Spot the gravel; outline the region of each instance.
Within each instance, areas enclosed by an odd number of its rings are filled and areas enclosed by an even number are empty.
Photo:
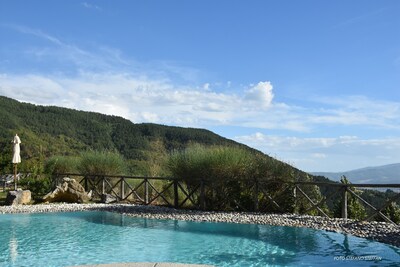
[[[82,211],[93,210],[101,210],[121,213],[130,216],[145,218],[183,220],[209,222],[218,222],[241,223],[259,224],[283,226],[304,227],[341,233],[348,234],[381,242],[400,247],[400,225],[396,225],[383,222],[374,222],[357,221],[349,219],[334,218],[330,219],[318,216],[301,215],[293,214],[273,214],[241,212],[218,212],[187,210],[179,210],[170,208],[155,206],[148,206],[125,204],[75,204],[60,203],[56,204],[25,205],[11,206],[0,206],[0,214],[11,213],[31,213],[54,212]]]

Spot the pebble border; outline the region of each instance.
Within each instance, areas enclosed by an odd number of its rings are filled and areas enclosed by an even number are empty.
[[[353,235],[358,237],[370,239],[392,245],[400,248],[400,225],[396,225],[383,222],[371,222],[357,221],[349,219],[334,218],[330,219],[325,217],[305,215],[287,214],[270,214],[250,212],[220,212],[189,210],[181,210],[170,208],[155,206],[149,206],[126,204],[77,204],[60,203],[56,204],[47,204],[29,205],[7,206],[0,206],[0,214],[13,213],[28,213],[61,212],[97,210],[116,212],[130,216],[144,218],[186,220],[192,221],[211,222],[246,223],[255,224],[300,227],[304,227]]]

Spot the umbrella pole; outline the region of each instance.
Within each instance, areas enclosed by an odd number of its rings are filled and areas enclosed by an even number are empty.
[[[14,188],[16,192],[17,189],[17,164],[14,164]]]

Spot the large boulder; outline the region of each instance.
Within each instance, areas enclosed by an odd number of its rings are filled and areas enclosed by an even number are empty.
[[[27,190],[18,190],[16,191],[9,191],[6,198],[6,205],[19,205],[28,204],[30,203],[32,199],[31,195],[31,191]]]
[[[62,181],[56,188],[53,192],[48,193],[43,199],[46,202],[57,202],[80,203],[86,203],[90,201],[91,197],[87,192],[86,194],[84,187],[78,182],[74,179],[69,178],[65,176]]]

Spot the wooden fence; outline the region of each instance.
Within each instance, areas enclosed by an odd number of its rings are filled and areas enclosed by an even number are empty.
[[[13,187],[14,189],[14,174],[3,174],[5,175],[0,175],[0,187],[3,191],[3,192],[7,189]],[[19,173],[16,175],[17,181],[28,177],[32,174],[28,173]]]
[[[65,174],[57,176],[56,181],[65,176],[77,179],[84,186],[86,191],[92,191],[94,197],[100,199],[103,194],[110,194],[120,202],[128,202],[146,205],[164,205],[177,208],[191,208],[205,210],[213,208],[224,207],[229,210],[264,212],[278,212],[285,213],[294,211],[299,213],[308,214],[313,212],[326,217],[332,217],[326,210],[327,203],[335,201],[341,204],[341,218],[348,218],[348,200],[350,196],[358,200],[370,212],[365,220],[372,220],[379,217],[387,222],[395,223],[382,212],[393,202],[400,201],[400,184],[348,184],[321,182],[289,182],[272,180],[235,180],[234,183],[242,183],[240,188],[245,188],[247,193],[245,201],[237,199],[242,197],[242,192],[236,193],[234,191],[222,192],[231,185],[223,185],[204,180],[186,180],[169,177],[117,176],[111,176],[97,175],[85,176],[77,174]],[[378,208],[361,197],[361,192],[366,189],[391,189],[394,193],[390,199],[386,199],[384,204]],[[318,192],[325,191],[324,195],[315,195],[315,188],[319,188]],[[289,195],[292,201],[287,205]]]

